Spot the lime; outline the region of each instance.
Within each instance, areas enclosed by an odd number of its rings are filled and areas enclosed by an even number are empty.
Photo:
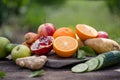
[[[5,58],[8,54],[5,47],[11,42],[6,38],[4,37],[0,37],[0,59],[3,58]]]

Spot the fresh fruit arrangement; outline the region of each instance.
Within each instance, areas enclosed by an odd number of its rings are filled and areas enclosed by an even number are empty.
[[[58,29],[51,23],[44,23],[39,26],[37,31],[36,32],[28,32],[23,36],[24,42],[20,44],[12,44],[8,39],[4,37],[0,37],[0,45],[0,59],[4,58],[10,54],[12,58],[13,61],[18,65],[22,67],[23,67],[34,70],[42,68],[44,66],[48,59],[47,60],[48,57],[46,56],[51,56],[50,53],[52,53],[58,56],[58,57],[67,58],[73,57],[77,59],[81,59],[87,57],[87,56],[91,56],[95,58],[93,58],[84,63],[79,64],[75,66],[72,68],[72,72],[85,72],[97,70],[103,67],[110,66],[116,64],[120,62],[120,45],[115,41],[111,39],[110,38],[107,32],[103,31],[97,31],[95,28],[85,24],[77,24],[75,28],[75,33],[71,28],[67,27],[62,27]]]

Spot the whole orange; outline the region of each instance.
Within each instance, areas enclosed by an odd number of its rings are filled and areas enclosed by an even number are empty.
[[[54,32],[53,37],[54,39],[60,36],[69,36],[75,38],[76,38],[76,36],[74,32],[71,28],[67,27],[62,27],[58,29]]]

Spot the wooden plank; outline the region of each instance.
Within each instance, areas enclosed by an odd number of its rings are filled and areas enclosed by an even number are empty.
[[[120,79],[120,75],[119,72],[113,70],[118,69],[120,69],[120,65],[118,65],[105,69],[97,71],[86,73],[78,73],[80,74],[72,73],[70,70],[70,68],[66,68],[56,69],[44,67],[43,69],[45,70],[45,74],[41,76],[34,78],[30,78],[29,75],[30,75],[32,71],[28,69],[22,68],[18,66],[12,61],[0,61],[0,70],[5,72],[7,74],[5,78],[1,79],[0,80],[118,80]]]

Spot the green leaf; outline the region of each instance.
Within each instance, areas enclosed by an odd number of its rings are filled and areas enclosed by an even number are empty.
[[[37,77],[44,74],[46,72],[44,70],[40,70],[38,71],[32,72],[30,76],[29,74],[29,77]]]
[[[80,48],[80,50],[84,50],[86,54],[86,56],[96,56],[96,54],[93,49],[88,46],[83,46],[85,47]]]
[[[1,71],[0,72],[0,78],[4,78],[6,76],[5,72]]]
[[[86,57],[86,54],[84,50],[82,50],[78,49],[77,56],[78,59],[82,59]]]

